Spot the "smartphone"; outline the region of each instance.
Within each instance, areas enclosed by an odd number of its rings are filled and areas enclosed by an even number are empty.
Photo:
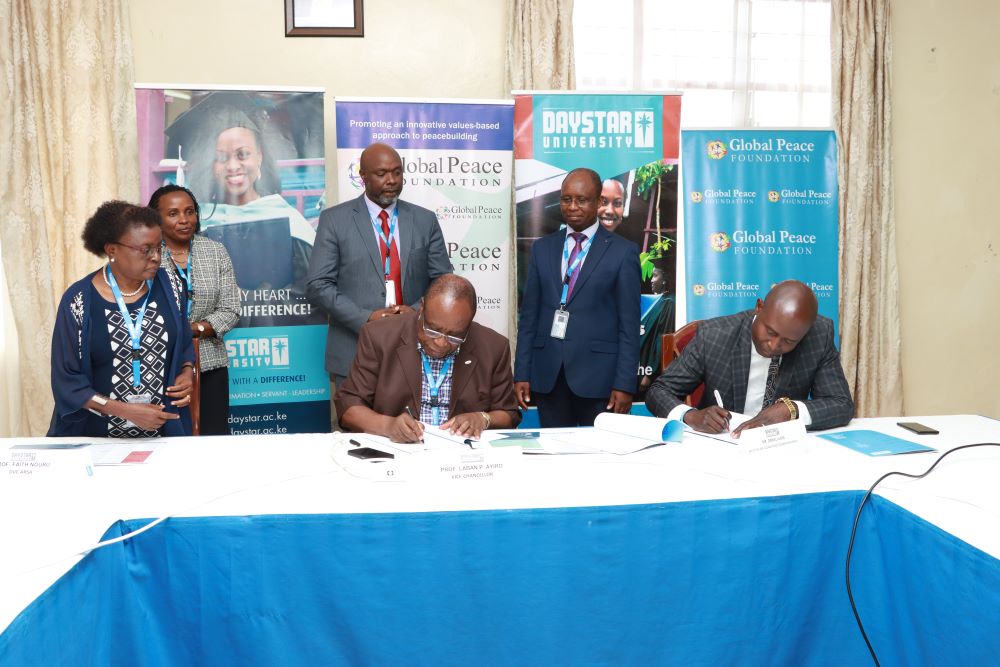
[[[348,450],[348,455],[361,459],[393,459],[394,455],[391,453],[381,451],[366,447],[355,449]]]
[[[914,433],[922,435],[929,434],[939,434],[939,431],[925,425],[915,422],[897,422],[897,425]]]

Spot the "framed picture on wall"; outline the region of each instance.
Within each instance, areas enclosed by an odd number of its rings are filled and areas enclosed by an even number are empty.
[[[310,36],[363,37],[363,0],[285,0],[285,12],[286,36]]]

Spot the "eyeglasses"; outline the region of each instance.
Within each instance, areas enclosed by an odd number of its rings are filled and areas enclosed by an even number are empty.
[[[146,246],[138,247],[116,241],[115,244],[126,247],[143,254],[146,259],[150,259],[161,256],[162,250],[161,245],[151,246]]]
[[[435,340],[443,338],[449,343],[453,345],[460,345],[466,341],[468,334],[460,338],[442,333],[427,327],[422,312],[421,315],[421,325],[424,332],[428,337]]]
[[[562,196],[559,200],[560,204],[564,206],[569,206],[575,203],[577,207],[584,207],[593,201],[593,199],[581,196],[572,197],[570,196]]]

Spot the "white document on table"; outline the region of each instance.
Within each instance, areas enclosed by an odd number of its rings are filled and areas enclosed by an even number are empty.
[[[685,433],[693,434],[702,437],[709,438],[736,445],[740,444],[740,439],[732,437],[732,432],[745,422],[754,417],[740,413],[730,411],[730,431],[714,434],[700,432],[685,424]]]
[[[533,450],[529,453],[565,454],[602,453],[620,455],[630,454],[646,449],[664,444],[679,437],[670,435],[681,432],[680,426],[665,419],[627,414],[603,413],[597,417],[593,428],[580,428],[557,434],[542,433],[538,440],[542,446],[542,450]]]

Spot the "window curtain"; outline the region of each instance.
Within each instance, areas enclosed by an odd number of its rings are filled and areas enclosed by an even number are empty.
[[[859,418],[903,414],[897,264],[891,162],[891,40],[889,32],[889,0],[833,0],[831,29],[832,65],[833,123],[837,132],[839,156],[841,320],[841,352],[843,366],[854,395]]]
[[[32,0],[8,0],[0,4],[0,60],[3,66],[4,101],[0,117],[0,239],[2,263],[15,324],[13,333],[5,328],[5,350],[11,348],[12,335],[19,349],[19,382],[5,391],[0,416],[14,415],[4,430],[17,435],[43,435],[47,429],[53,404],[50,382],[50,347],[56,307],[66,287],[100,265],[98,260],[83,249],[80,235],[85,221],[101,202],[114,198],[135,201],[138,196],[137,153],[133,61],[127,0],[66,0],[51,3]]]
[[[575,85],[572,16],[573,12],[573,0],[510,0],[510,32],[507,44],[506,63],[506,76],[507,90],[572,90]]]

